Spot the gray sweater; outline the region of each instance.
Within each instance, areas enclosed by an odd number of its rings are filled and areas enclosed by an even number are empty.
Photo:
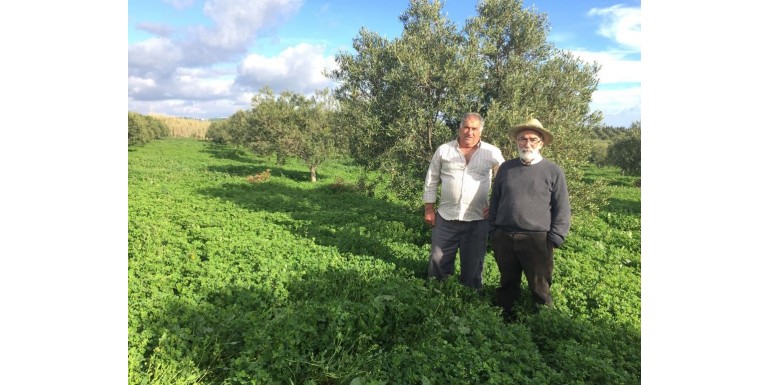
[[[493,182],[489,213],[490,230],[500,229],[509,232],[547,232],[548,239],[557,247],[562,244],[569,230],[571,210],[564,172],[557,164],[547,159],[526,167],[517,158],[504,162],[500,167]]]

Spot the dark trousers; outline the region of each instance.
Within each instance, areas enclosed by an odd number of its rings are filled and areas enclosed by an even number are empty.
[[[456,254],[459,248],[460,256],[460,283],[466,286],[477,289],[482,289],[482,274],[487,245],[488,229],[488,221],[484,220],[468,221],[446,220],[436,213],[436,223],[432,230],[430,259],[428,269],[428,277],[434,277],[438,279],[444,279],[454,274]]]
[[[522,271],[526,276],[533,299],[536,304],[551,306],[552,300],[550,292],[553,270],[553,248],[548,241],[546,232],[525,233],[515,232],[507,232],[497,229],[492,236],[492,246],[494,254],[500,273],[500,287],[496,289],[496,302],[505,312],[510,312],[513,305],[521,296],[521,289]]]

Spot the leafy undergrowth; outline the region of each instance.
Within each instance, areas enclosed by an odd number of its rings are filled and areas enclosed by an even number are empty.
[[[425,281],[430,232],[422,223],[422,215],[403,204],[355,189],[361,171],[344,161],[322,166],[316,183],[309,182],[309,172],[299,163],[278,164],[242,151],[189,139],[164,139],[129,152],[129,231],[128,235],[129,335],[129,384],[639,384],[641,376],[641,236],[639,187],[611,183],[613,195],[607,208],[597,216],[574,217],[572,231],[555,258],[554,309],[533,313],[524,311],[516,323],[504,323],[491,300],[499,275],[491,253],[486,256],[483,297],[451,280],[443,282]],[[269,171],[269,177],[256,182],[247,179]]]

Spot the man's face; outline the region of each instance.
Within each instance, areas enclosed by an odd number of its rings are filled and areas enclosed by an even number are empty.
[[[533,160],[543,146],[542,138],[538,132],[534,130],[523,130],[516,136],[517,142],[518,154],[523,161],[528,162]]]
[[[481,133],[482,132],[480,120],[474,117],[470,117],[462,121],[459,130],[458,141],[461,147],[471,147],[476,145],[480,139]]]

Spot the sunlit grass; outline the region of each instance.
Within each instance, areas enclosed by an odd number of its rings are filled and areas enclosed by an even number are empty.
[[[491,253],[486,256],[483,297],[455,282],[425,282],[430,234],[421,213],[394,199],[384,199],[374,174],[361,185],[362,170],[348,161],[332,161],[319,168],[318,181],[311,184],[307,167],[293,158],[282,164],[243,151],[194,140],[167,139],[150,143],[129,153],[129,275],[129,383],[286,383],[349,384],[357,377],[361,383],[535,383],[539,384],[640,383],[641,371],[641,252],[640,189],[613,169],[592,169],[588,177],[612,180],[610,204],[596,216],[575,216],[566,242],[556,253],[553,291],[556,311],[546,314],[524,313],[519,323],[505,325],[492,301],[499,274]],[[269,171],[270,177],[255,183],[247,178]]]

